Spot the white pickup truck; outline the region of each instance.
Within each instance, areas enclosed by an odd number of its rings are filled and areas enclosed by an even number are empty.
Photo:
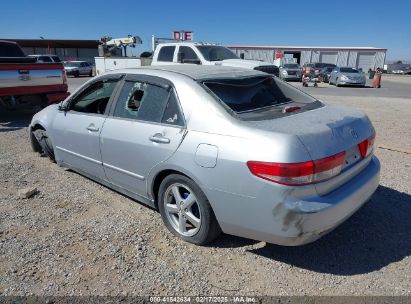
[[[274,75],[279,76],[279,68],[271,63],[262,61],[241,59],[230,50],[223,46],[199,43],[191,42],[175,42],[173,43],[163,43],[158,45],[155,50],[152,59],[148,58],[124,57],[96,57],[96,75],[100,74],[110,70],[151,65],[164,65],[187,64],[210,65],[218,65],[259,70]]]

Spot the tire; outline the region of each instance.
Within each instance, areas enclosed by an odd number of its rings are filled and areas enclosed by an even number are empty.
[[[73,73],[73,76],[76,78],[78,78],[80,75],[78,71],[77,71]]]
[[[192,180],[185,176],[177,174],[173,174],[166,177],[162,182],[159,189],[158,198],[158,204],[161,216],[165,225],[170,232],[176,236],[188,242],[198,245],[204,245],[209,243],[216,239],[221,234],[221,229],[217,221],[213,211],[204,193]],[[188,204],[187,207],[179,204]]]
[[[336,78],[335,86],[338,87],[340,86],[338,82],[338,78]]]
[[[35,151],[38,152],[43,153],[47,155],[50,159],[51,161],[55,162],[55,156],[53,146],[50,139],[49,138],[46,131],[43,129],[38,129],[34,131],[33,130],[32,134],[37,143],[40,147],[40,151]],[[37,144],[32,143],[32,148],[33,146],[38,148]]]
[[[91,70],[89,74],[89,77],[93,77],[93,71]]]
[[[41,153],[43,152],[42,148],[33,132],[30,132],[30,142],[33,152]]]

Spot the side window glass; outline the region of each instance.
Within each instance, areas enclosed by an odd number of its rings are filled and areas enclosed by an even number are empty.
[[[131,81],[126,81],[121,92],[115,107],[113,116],[117,117],[157,122],[161,122],[161,118],[167,103],[169,94],[169,90],[158,86],[141,82]]]
[[[165,47],[161,47],[157,60],[159,61],[172,62],[173,60],[174,53],[175,49],[175,46],[163,46]]]
[[[40,59],[42,62],[46,62],[47,63],[52,62],[51,58],[47,56],[43,56],[39,57],[39,61]]]
[[[170,124],[173,125],[184,126],[183,118],[181,113],[180,110],[177,99],[174,92],[172,91],[169,97],[169,99],[162,118],[162,123]]]
[[[84,91],[71,102],[69,110],[86,113],[104,114],[109,100],[117,84],[118,80],[106,80],[104,81],[99,81],[92,84]]]
[[[180,52],[182,57],[182,61],[185,63],[192,63],[195,61],[199,60],[199,58],[191,47],[181,46],[180,45],[179,52]]]

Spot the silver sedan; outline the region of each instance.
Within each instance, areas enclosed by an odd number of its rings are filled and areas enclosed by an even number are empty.
[[[167,228],[176,236],[196,244],[205,244],[215,239],[221,232],[283,245],[299,245],[314,241],[346,220],[369,199],[379,184],[380,163],[373,154],[375,131],[367,116],[354,110],[334,107],[323,103],[280,80],[263,72],[226,67],[208,66],[180,66],[176,65],[114,71],[89,81],[59,105],[51,105],[34,116],[29,127],[31,143],[34,150],[49,155],[58,165],[69,168],[151,207],[158,209]]]
[[[279,71],[279,77],[284,80],[294,80],[301,81],[302,77],[302,69],[298,64],[294,63],[287,63],[280,66]]]
[[[364,74],[356,69],[351,67],[337,67],[335,68],[334,68],[330,75],[329,82],[330,85],[333,84],[337,86],[350,85],[360,86],[364,87],[366,83],[366,78]]]

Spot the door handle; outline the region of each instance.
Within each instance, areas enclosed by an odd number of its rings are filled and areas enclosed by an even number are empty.
[[[94,132],[98,132],[99,130],[99,128],[94,126],[94,124],[89,125],[86,129],[89,131]]]
[[[155,134],[148,139],[151,141],[157,143],[161,143],[166,144],[170,143],[170,139],[165,137],[160,133],[157,133]]]

